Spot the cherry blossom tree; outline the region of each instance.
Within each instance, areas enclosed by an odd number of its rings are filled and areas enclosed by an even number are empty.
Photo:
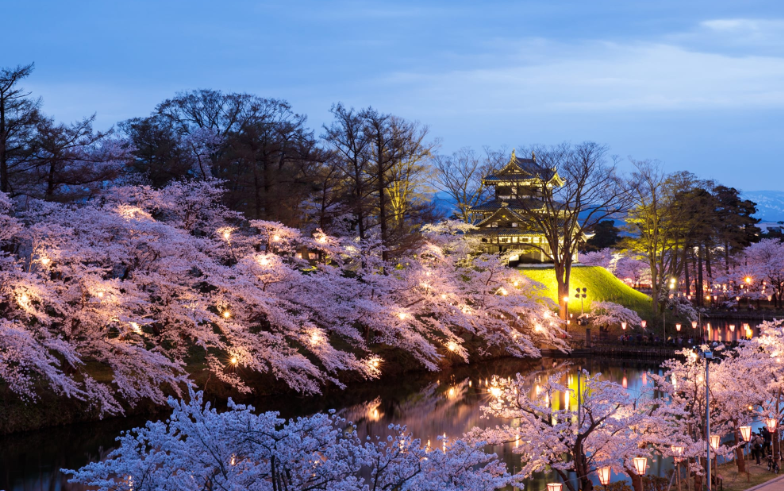
[[[784,243],[775,239],[764,239],[759,242],[751,245],[744,250],[744,258],[746,265],[740,272],[742,276],[750,276],[757,280],[766,279],[774,290],[774,296],[779,307],[784,303]]]
[[[570,491],[593,489],[590,476],[594,468],[607,465],[625,472],[633,472],[632,458],[639,456],[648,456],[648,444],[661,439],[652,435],[662,417],[655,411],[666,411],[666,406],[651,398],[646,391],[634,397],[619,384],[603,380],[600,374],[589,375],[587,371],[582,371],[584,376],[579,392],[574,389],[574,384],[563,384],[564,373],[549,376],[542,384],[533,384],[518,373],[515,379],[495,379],[490,390],[495,399],[483,410],[489,414],[515,423],[486,429],[475,428],[469,435],[475,441],[485,441],[491,444],[514,443],[513,452],[522,456],[523,466],[519,474],[523,478],[549,467],[557,473]],[[571,472],[576,473],[577,483],[569,478]],[[573,379],[569,374],[567,382]]]
[[[586,316],[592,324],[601,326],[608,325],[620,326],[625,323],[628,327],[633,327],[641,325],[642,320],[636,312],[621,305],[611,302],[605,302],[595,301],[591,303],[591,312]]]
[[[219,413],[202,402],[201,394],[191,394],[190,403],[169,400],[174,412],[166,422],[151,422],[119,437],[120,445],[105,461],[90,464],[77,471],[69,471],[73,482],[94,486],[100,490],[136,489],[140,490],[209,489],[284,490],[303,489],[338,491],[388,489],[411,490],[453,490],[480,491],[504,488],[515,481],[495,455],[482,452],[483,442],[445,441],[444,449],[427,449],[401,426],[390,426],[394,433],[385,439],[376,438],[360,439],[351,423],[331,413],[288,420],[281,419],[274,411],[254,415],[253,408],[230,402],[228,411]]]
[[[159,191],[145,186],[117,186],[97,199],[71,205],[31,201],[25,209],[14,209],[7,197],[0,200],[0,240],[11,253],[0,256],[0,308],[2,314],[0,374],[18,394],[34,398],[34,379],[43,378],[57,393],[93,403],[101,413],[123,413],[123,404],[133,405],[144,399],[163,405],[167,389],[178,395],[192,381],[185,369],[190,358],[200,355],[210,376],[243,392],[252,391],[246,380],[255,374],[266,374],[303,393],[317,393],[327,382],[343,387],[347,372],[374,379],[383,371],[382,352],[404,350],[425,368],[435,370],[448,360],[463,361],[501,352],[517,356],[538,356],[540,345],[566,349],[559,323],[539,296],[540,287],[504,265],[502,257],[469,255],[471,239],[454,222],[426,228],[419,248],[393,262],[383,262],[380,243],[370,233],[366,240],[329,236],[318,230],[310,236],[275,222],[249,221],[220,205],[222,189],[219,181],[204,180],[197,182],[176,182]],[[97,381],[89,369],[96,364],[111,372],[111,381]]]

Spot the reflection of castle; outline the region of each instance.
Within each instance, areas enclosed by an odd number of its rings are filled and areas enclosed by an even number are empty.
[[[497,172],[483,178],[483,185],[494,188],[494,199],[470,209],[473,217],[479,220],[477,226],[482,237],[482,251],[489,253],[519,251],[519,262],[536,263],[550,262],[548,255],[550,248],[543,234],[531,223],[531,219],[526,216],[525,210],[547,212],[541,194],[543,189],[563,186],[564,182],[555,170],[538,165],[534,154],[528,159],[517,158],[513,149],[509,162]]]

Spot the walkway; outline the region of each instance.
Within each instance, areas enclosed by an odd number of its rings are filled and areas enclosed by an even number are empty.
[[[748,489],[745,491],[784,491],[784,475]]]

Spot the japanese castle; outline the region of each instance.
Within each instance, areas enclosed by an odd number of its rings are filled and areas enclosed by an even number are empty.
[[[541,263],[552,262],[547,254],[550,250],[546,238],[531,223],[531,219],[526,216],[525,210],[546,210],[540,197],[543,186],[560,187],[565,183],[555,170],[538,165],[533,151],[530,158],[518,158],[513,150],[509,162],[500,170],[484,177],[483,184],[494,189],[494,198],[469,210],[479,230],[475,232],[481,235],[481,252],[492,253],[514,252],[509,263]]]

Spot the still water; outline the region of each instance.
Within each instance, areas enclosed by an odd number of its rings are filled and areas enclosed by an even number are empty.
[[[295,398],[285,401],[260,399],[253,404],[260,410],[276,410],[286,417],[308,414],[320,410],[337,409],[342,416],[355,422],[361,435],[386,435],[390,424],[405,424],[413,435],[434,446],[439,445],[438,436],[457,438],[474,426],[485,427],[503,424],[502,420],[484,417],[480,407],[488,403],[487,381],[494,376],[509,377],[519,373],[535,378],[564,371],[564,381],[576,389],[576,373],[578,364],[591,373],[601,373],[603,378],[625,384],[630,391],[638,391],[645,382],[648,373],[660,371],[656,364],[629,363],[618,360],[547,359],[532,361],[505,359],[461,368],[436,374],[406,375],[398,382],[388,381],[340,391],[332,391],[321,397]],[[144,418],[116,419],[90,424],[82,424],[0,437],[0,490],[31,491],[81,490],[86,488],[67,483],[67,478],[58,471],[62,468],[77,468],[89,462],[103,458],[115,445],[114,439],[124,430],[143,425]],[[520,468],[520,459],[512,453],[512,444],[490,448],[514,471]],[[530,478],[525,487],[528,491],[542,491],[554,477],[541,473]],[[650,463],[649,474],[665,475],[669,467],[665,460],[656,459]],[[562,408],[575,407],[577,401],[562,394],[555,404]]]

